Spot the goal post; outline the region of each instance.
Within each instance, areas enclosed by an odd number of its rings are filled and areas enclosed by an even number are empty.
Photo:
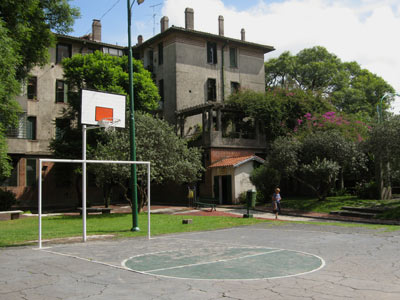
[[[39,229],[39,235],[38,246],[40,250],[42,247],[42,163],[45,162],[71,163],[80,163],[84,164],[88,163],[101,164],[119,164],[142,165],[147,165],[147,199],[148,235],[148,239],[152,238],[150,230],[151,226],[150,210],[151,212],[150,195],[150,162],[140,161],[123,161],[101,160],[65,159],[39,159],[39,177],[38,200],[38,207]],[[83,241],[86,242],[86,197],[82,197],[82,208],[83,230]],[[82,193],[86,193],[86,189],[82,189]]]

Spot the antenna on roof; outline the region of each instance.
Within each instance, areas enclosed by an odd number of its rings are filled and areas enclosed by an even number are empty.
[[[152,13],[153,21],[153,37],[155,34],[155,18],[157,14],[155,12],[155,7],[162,5],[162,3],[158,3],[160,4],[157,4],[150,6],[153,10],[153,15]]]

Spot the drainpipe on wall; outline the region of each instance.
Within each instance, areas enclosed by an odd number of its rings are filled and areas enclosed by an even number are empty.
[[[224,50],[228,43],[229,42],[225,42],[221,49],[221,80],[222,92],[221,94],[222,100],[223,103],[225,99],[225,92],[224,75]]]

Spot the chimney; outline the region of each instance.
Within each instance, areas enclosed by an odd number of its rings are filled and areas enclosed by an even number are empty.
[[[169,18],[167,16],[163,16],[165,17],[162,17],[160,21],[161,27],[161,33],[168,29],[169,25]]]
[[[185,11],[185,28],[190,30],[194,30],[194,10],[191,8],[186,8]]]
[[[100,20],[93,19],[92,26],[92,40],[99,42],[101,42],[101,24]]]
[[[224,36],[224,17],[220,15],[218,19],[219,30],[219,34],[220,36]]]
[[[137,45],[141,45],[143,42],[143,36],[142,35],[138,35],[137,40]]]
[[[241,40],[244,41],[245,41],[245,30],[243,27],[241,30]]]

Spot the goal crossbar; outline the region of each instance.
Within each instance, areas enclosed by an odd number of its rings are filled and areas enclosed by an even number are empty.
[[[152,238],[151,237],[150,229],[151,225],[150,220],[150,182],[150,162],[142,161],[125,161],[103,160],[93,160],[71,159],[39,159],[39,172],[38,207],[39,229],[39,237],[38,246],[40,250],[42,247],[42,170],[42,163],[45,162],[71,163],[80,163],[85,164],[89,163],[98,164],[114,164],[147,165],[147,200],[148,230],[148,239]],[[82,208],[83,230],[83,241],[86,241],[86,197],[82,197]],[[82,188],[82,193],[86,192],[86,188]]]

